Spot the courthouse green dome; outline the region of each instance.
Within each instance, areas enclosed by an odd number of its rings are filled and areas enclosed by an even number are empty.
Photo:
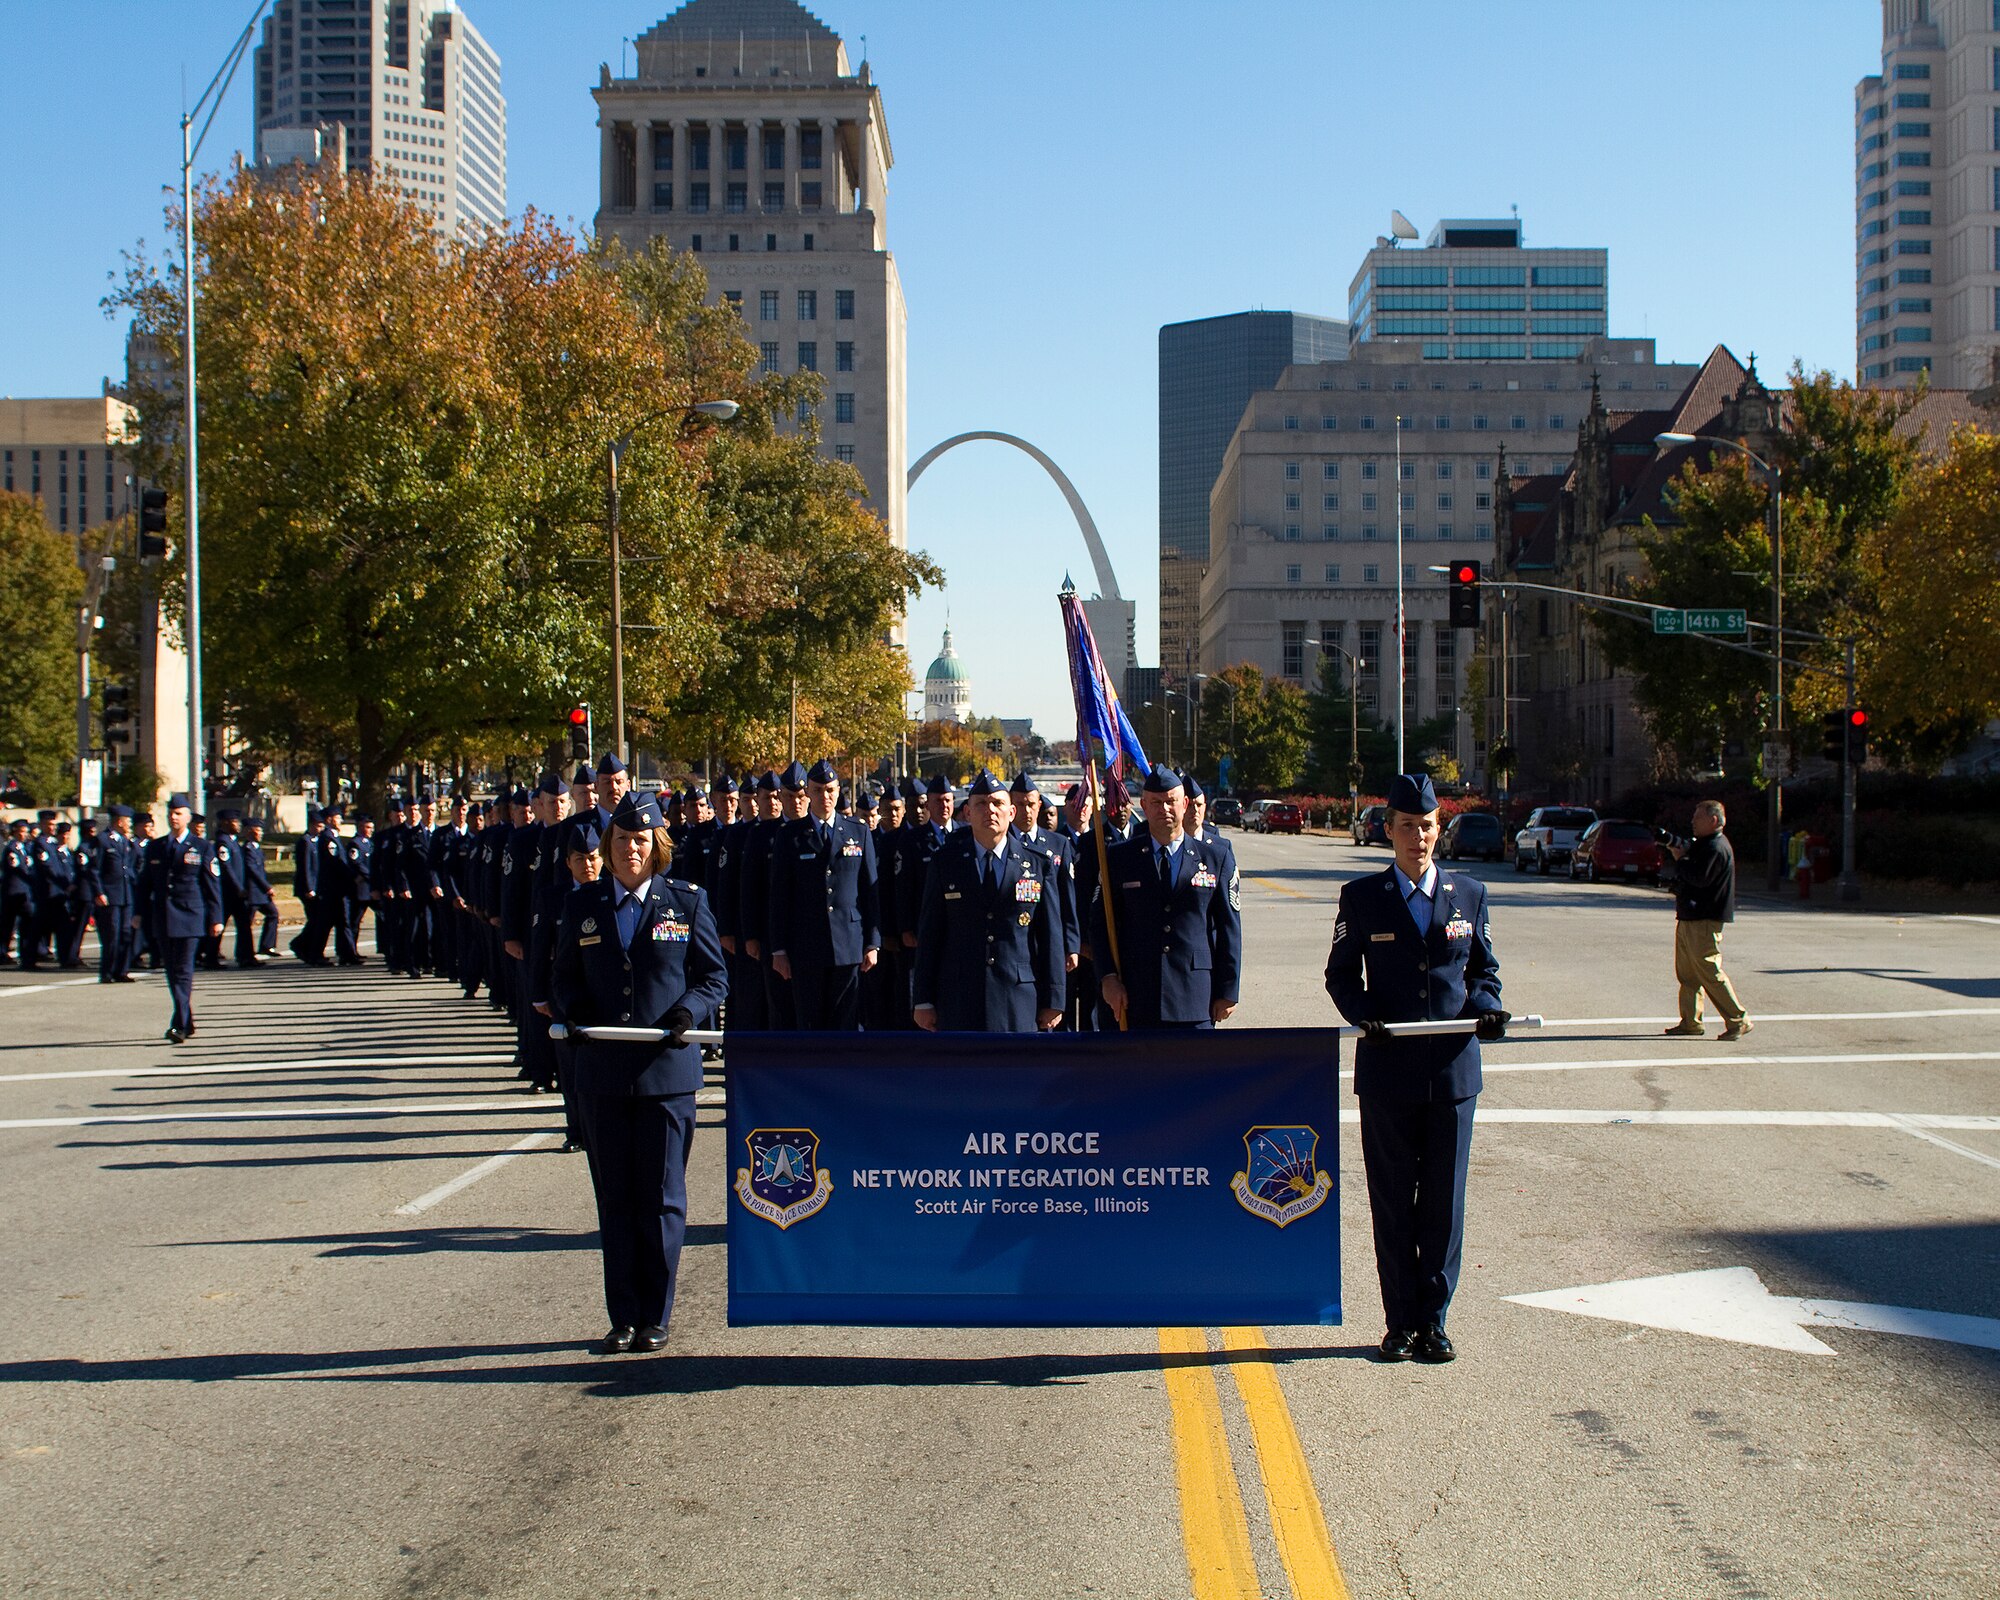
[[[969,682],[968,673],[953,649],[951,632],[948,628],[944,631],[942,653],[931,662],[926,674],[926,683],[942,681],[958,683]]]

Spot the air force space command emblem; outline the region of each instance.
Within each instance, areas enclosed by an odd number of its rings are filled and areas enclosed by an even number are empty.
[[[1316,1168],[1317,1132],[1309,1126],[1296,1125],[1252,1128],[1244,1137],[1248,1165],[1231,1179],[1231,1189],[1242,1208],[1282,1228],[1320,1209],[1332,1191],[1332,1177]]]
[[[733,1191],[744,1208],[783,1230],[815,1214],[827,1204],[833,1188],[830,1176],[817,1166],[818,1137],[807,1129],[754,1129],[746,1136],[750,1165],[737,1171]]]

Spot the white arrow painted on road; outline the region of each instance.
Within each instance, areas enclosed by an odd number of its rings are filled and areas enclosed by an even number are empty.
[[[2000,1319],[1870,1304],[1771,1295],[1753,1268],[1733,1266],[1506,1297],[1511,1303],[1801,1353],[1833,1356],[1837,1352],[1806,1329],[1840,1328],[1905,1335],[2000,1350]]]

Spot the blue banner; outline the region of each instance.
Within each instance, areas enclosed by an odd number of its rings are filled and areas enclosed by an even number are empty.
[[[921,1033],[732,1035],[727,1043],[729,1323],[794,1323],[947,1326],[1290,1325],[1339,1323],[1337,1036],[1328,1030],[1227,1030],[1181,1033],[1008,1036]]]

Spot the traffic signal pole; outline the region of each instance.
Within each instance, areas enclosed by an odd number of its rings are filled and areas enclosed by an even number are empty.
[[[1841,765],[1842,792],[1841,796],[1842,862],[1838,883],[1839,899],[1847,904],[1860,901],[1860,888],[1856,867],[1855,826],[1856,792],[1858,785],[1857,763],[1851,757],[1851,747],[1844,747]],[[1843,642],[1844,662],[1844,737],[1851,742],[1856,708],[1856,647],[1854,639]]]

